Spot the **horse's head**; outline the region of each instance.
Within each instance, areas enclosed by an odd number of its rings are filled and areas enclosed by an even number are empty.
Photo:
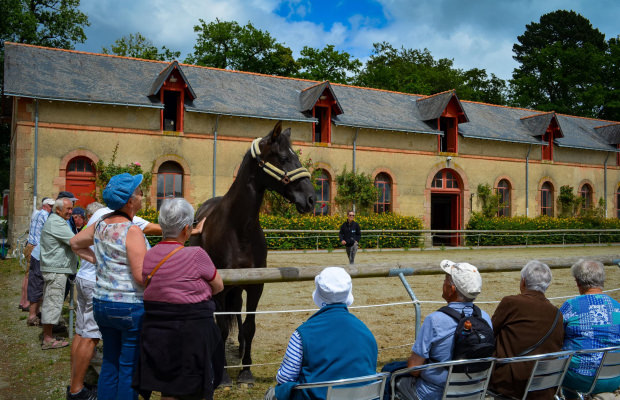
[[[282,132],[282,124],[280,120],[268,135],[253,142],[251,150],[252,157],[256,159],[262,169],[259,178],[264,187],[277,192],[296,205],[298,212],[303,213],[311,212],[314,208],[314,202],[315,190],[310,180],[310,173],[302,165],[297,155],[291,147],[290,138],[290,127]]]

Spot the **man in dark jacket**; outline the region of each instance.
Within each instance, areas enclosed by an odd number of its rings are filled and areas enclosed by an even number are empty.
[[[346,250],[349,261],[350,264],[354,264],[354,259],[358,248],[359,242],[361,238],[361,230],[359,225],[355,220],[354,222],[355,212],[351,210],[347,214],[347,221],[343,223],[340,228],[339,237],[342,245],[346,246]]]

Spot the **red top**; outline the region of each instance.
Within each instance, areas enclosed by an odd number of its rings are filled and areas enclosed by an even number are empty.
[[[144,300],[180,304],[198,303],[210,299],[213,291],[208,283],[215,278],[217,270],[207,253],[201,247],[187,247],[177,252],[164,262],[152,277],[148,287],[144,292]],[[144,282],[149,274],[163,258],[180,245],[176,242],[161,242],[146,253],[143,265],[142,277]]]

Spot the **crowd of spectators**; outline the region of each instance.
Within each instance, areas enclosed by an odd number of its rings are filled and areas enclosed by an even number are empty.
[[[71,372],[66,399],[137,399],[140,392],[146,399],[152,391],[162,392],[162,399],[210,399],[222,376],[224,364],[224,347],[213,317],[215,306],[212,296],[225,289],[222,280],[207,253],[201,248],[184,246],[190,235],[200,233],[203,221],[193,228],[194,209],[185,199],[166,199],[161,206],[158,225],[135,216],[142,205],[142,175],[124,174],[113,176],[103,192],[104,205],[94,202],[84,209],[73,206],[76,199],[71,192],[60,192],[56,200],[43,198],[40,209],[32,214],[28,242],[25,249],[29,267],[23,282],[19,308],[28,312],[27,326],[43,326],[42,350],[65,348],[70,342],[53,335],[55,326],[62,325],[61,311],[66,297],[66,288],[75,278],[76,298],[76,326],[71,351]],[[445,275],[441,290],[448,307],[465,316],[475,314],[492,328],[495,338],[495,357],[500,358],[550,353],[562,350],[594,349],[620,345],[620,303],[604,293],[605,271],[602,263],[582,259],[570,268],[580,296],[569,299],[558,309],[544,295],[552,280],[552,272],[546,264],[533,260],[522,268],[518,294],[504,297],[491,317],[473,303],[482,290],[482,278],[476,266],[444,260],[439,265]],[[375,337],[363,322],[347,310],[353,302],[352,277],[341,267],[328,267],[315,277],[315,288],[312,297],[319,310],[292,333],[276,377],[277,385],[268,391],[264,398],[281,400],[324,397],[318,388],[305,393],[291,389],[297,384],[368,375],[376,372],[378,351]],[[393,365],[413,367],[452,359],[457,320],[439,310],[426,316],[407,360]],[[447,373],[444,368],[404,376],[396,382],[397,397],[401,399],[441,399]],[[507,397],[522,397],[532,365],[522,364],[495,365],[489,388]],[[587,391],[592,385],[601,356],[600,352],[574,355],[562,386],[577,391]],[[100,339],[103,343],[103,360],[97,387],[84,384],[86,372]],[[598,379],[594,393],[612,392],[620,388],[620,379]],[[555,389],[529,394],[529,399],[552,399]],[[163,240],[151,249],[144,234],[163,235]],[[348,259],[353,263],[354,252]]]

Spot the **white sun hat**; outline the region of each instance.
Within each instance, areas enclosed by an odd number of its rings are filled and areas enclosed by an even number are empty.
[[[342,267],[327,267],[320,274],[315,277],[315,289],[313,293],[313,300],[318,307],[322,307],[329,304],[343,303],[349,306],[353,303],[352,286],[352,281],[350,276]]]

